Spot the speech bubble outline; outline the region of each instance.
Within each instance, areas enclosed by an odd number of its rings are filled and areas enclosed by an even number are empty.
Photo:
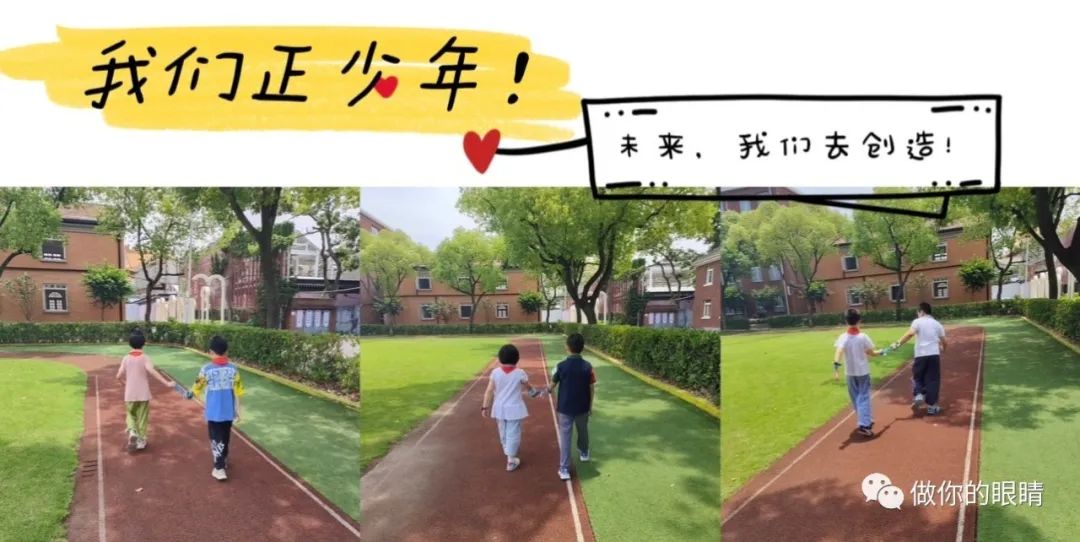
[[[864,478],[861,484],[861,488],[867,502],[876,500],[879,492],[884,487],[893,485],[891,480],[886,474],[874,472],[868,475]]]
[[[876,496],[876,500],[883,508],[890,509],[900,510],[904,499],[904,492],[898,487],[894,485],[888,485],[881,488]]]

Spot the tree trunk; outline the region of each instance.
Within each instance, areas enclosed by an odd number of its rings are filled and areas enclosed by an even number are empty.
[[[1059,296],[1058,277],[1053,253],[1048,248],[1044,247],[1045,260],[1048,276],[1048,297],[1051,299],[1057,299]]]
[[[278,275],[277,263],[272,244],[272,229],[264,229],[258,240],[260,251],[260,270],[262,277],[264,296],[265,326],[270,329],[280,329],[280,316],[279,291],[280,279]]]
[[[148,284],[146,293],[145,297],[146,307],[144,318],[145,323],[149,324],[151,322],[152,308],[152,303],[151,305],[152,297],[153,285]]]
[[[1005,279],[1003,275],[999,276],[997,286],[998,288],[996,296],[996,299],[999,303],[1002,299],[1002,293],[1004,281]]]
[[[597,301],[593,300],[588,302],[583,301],[577,304],[579,315],[579,322],[580,320],[580,314],[583,313],[588,324],[595,325],[597,321],[595,306],[596,302]]]

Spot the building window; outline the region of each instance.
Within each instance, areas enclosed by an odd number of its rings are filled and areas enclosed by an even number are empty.
[[[895,284],[890,287],[890,300],[893,302],[902,302],[906,300],[904,289],[899,284]]]
[[[932,257],[932,262],[943,262],[947,261],[948,257],[948,248],[947,243],[943,243],[938,244],[935,252]]]
[[[319,257],[315,254],[294,252],[289,255],[289,273],[292,277],[315,278],[323,278],[319,272]]]
[[[934,299],[947,299],[949,296],[949,288],[947,279],[933,281],[932,285],[933,291],[933,295]]]
[[[751,274],[752,282],[759,283],[763,281],[763,276],[762,269],[756,266],[751,269]]]
[[[702,319],[711,319],[711,301],[705,301],[703,304]]]
[[[777,281],[781,279],[781,276],[779,267],[775,265],[772,265],[768,267],[769,280],[773,281]]]
[[[496,305],[496,318],[501,319],[505,319],[509,318],[509,304],[504,303],[500,303]]]
[[[66,260],[65,246],[62,240],[45,240],[42,245],[42,260],[47,261],[62,262]]]
[[[862,301],[861,296],[858,289],[853,287],[847,290],[847,301],[850,306],[857,306],[862,305]]]
[[[496,286],[496,290],[503,291],[507,290],[508,288],[508,283],[506,277],[503,277],[500,283]]]
[[[68,301],[68,294],[66,285],[58,284],[43,284],[44,308],[44,312],[69,312]]]
[[[705,282],[705,286],[711,286],[714,281],[714,268],[710,267],[706,269]]]
[[[416,286],[417,290],[431,290],[432,288],[430,272],[427,268],[419,268],[417,271],[417,275]]]
[[[741,212],[749,212],[753,210],[753,203],[750,201],[739,201],[739,207]]]
[[[467,319],[471,318],[473,311],[473,306],[470,304],[463,304],[459,306],[459,315],[461,319]]]
[[[373,226],[370,228],[371,233],[376,234],[380,233],[379,227]]]
[[[858,256],[845,256],[843,259],[843,269],[845,272],[858,271]]]
[[[432,305],[428,304],[423,304],[420,308],[420,320],[434,320],[435,316]]]
[[[784,298],[781,296],[777,296],[775,301],[775,305],[774,312],[778,313],[783,313],[787,312]]]

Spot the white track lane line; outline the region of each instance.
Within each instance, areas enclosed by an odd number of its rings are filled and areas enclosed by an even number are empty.
[[[983,365],[983,359],[985,340],[985,328],[981,337],[975,387],[973,394],[970,419],[963,479],[965,489],[970,479],[971,462],[973,453],[973,442],[978,404],[980,387],[981,370]],[[956,538],[956,542],[963,542],[965,526],[967,503],[964,503],[959,509],[957,533]]]
[[[580,516],[576,505],[576,501],[573,490],[573,479],[566,481],[566,486],[575,528],[577,542],[584,542],[584,536]],[[549,393],[548,395],[549,405],[551,410],[553,423],[557,439],[561,447],[562,445],[558,427],[557,415],[553,399]],[[546,385],[550,386],[550,381],[546,361],[546,355],[543,347],[543,343],[539,341],[535,341],[539,347]]]
[[[95,402],[95,408],[97,447],[97,470],[98,518],[98,533],[100,542],[106,542],[107,538],[105,505],[104,488],[104,480],[105,476],[103,462],[103,458],[101,430],[100,399],[98,377],[94,376]]]

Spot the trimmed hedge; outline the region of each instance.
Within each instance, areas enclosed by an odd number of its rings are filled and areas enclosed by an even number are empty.
[[[0,323],[0,344],[58,344],[71,343],[126,344],[131,331],[136,328],[143,329],[149,343],[177,345],[203,351],[207,350],[210,337],[220,335],[229,340],[229,356],[245,364],[285,376],[294,377],[353,393],[359,390],[359,375],[357,359],[346,359],[342,352],[343,336],[331,334],[317,335],[231,324],[187,324],[171,322],[160,322],[147,325],[143,322],[117,322],[113,323]]]
[[[749,320],[745,318],[733,317],[727,317],[724,321],[724,329],[731,331],[742,331],[751,329],[751,325]]]
[[[719,405],[721,333],[697,330],[674,328],[651,328],[631,326],[567,324],[563,326],[566,333],[578,332],[585,336],[586,344],[623,361],[629,366],[648,374],[674,384],[681,388],[704,395]]]
[[[1008,300],[934,306],[933,311],[935,318],[943,320],[969,318],[985,316],[1009,316],[1021,314],[1025,305],[1033,301],[1052,301],[1050,300],[1013,300]],[[772,317],[765,320],[769,327],[775,329],[808,326],[808,315],[789,315]],[[895,308],[889,308],[862,312],[862,323],[887,323],[896,321]],[[837,326],[844,325],[844,313],[819,313],[814,316],[814,326]],[[901,311],[901,321],[910,321],[916,317],[916,308],[906,308]]]
[[[475,324],[471,333],[468,325],[462,324],[401,325],[392,327],[379,324],[361,324],[360,329],[360,336],[403,336],[426,335],[459,335],[474,334],[493,335],[516,334],[561,333],[563,324],[559,323],[546,324],[542,323],[528,323],[526,324]]]

